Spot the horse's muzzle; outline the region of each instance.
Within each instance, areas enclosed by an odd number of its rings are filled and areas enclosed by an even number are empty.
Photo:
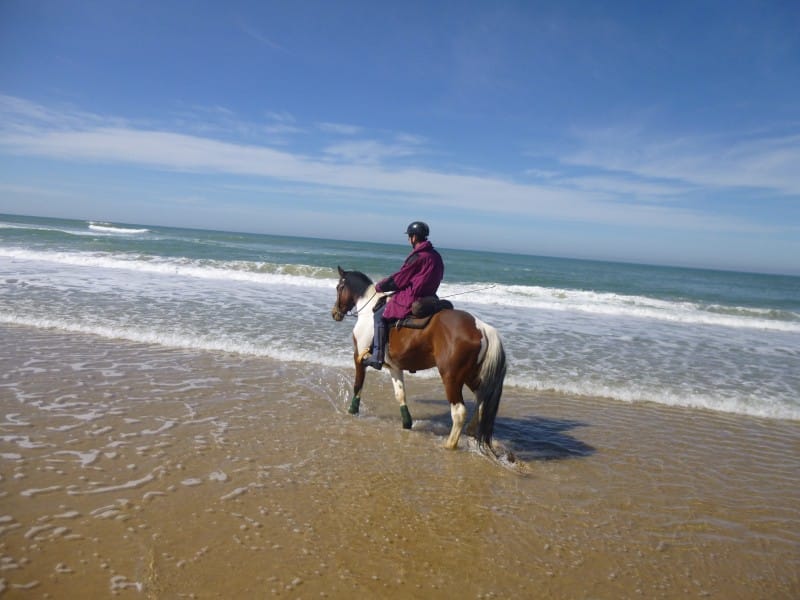
[[[331,312],[332,316],[333,319],[338,322],[343,320],[345,315],[341,312],[337,306],[334,306]]]

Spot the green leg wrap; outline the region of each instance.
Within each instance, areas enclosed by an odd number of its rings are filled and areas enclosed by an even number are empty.
[[[354,395],[351,401],[348,411],[350,414],[355,415],[359,413],[360,402],[360,398],[358,395]]]
[[[404,429],[411,429],[412,425],[412,419],[408,409],[406,405],[401,405],[400,409],[402,421],[402,425]]]

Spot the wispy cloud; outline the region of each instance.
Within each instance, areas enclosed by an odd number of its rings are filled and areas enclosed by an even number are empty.
[[[209,106],[190,105],[192,106],[181,106],[172,113],[173,119],[170,128],[201,136],[213,136],[225,139],[250,140],[262,140],[267,136],[270,142],[279,145],[285,145],[288,139],[294,136],[306,133],[305,129],[297,124],[295,117],[287,111],[265,111],[262,119],[252,120],[243,119],[233,111],[226,107],[217,105]],[[158,129],[159,127],[152,123],[136,123],[136,128]],[[99,126],[108,125],[108,122],[100,122]]]
[[[277,51],[286,52],[287,50],[281,45],[256,28],[256,27],[246,22],[242,17],[236,20],[236,26],[246,35],[259,43]]]
[[[734,188],[761,189],[777,194],[799,195],[800,188],[800,131],[775,134],[761,133],[758,137],[742,136],[685,136],[660,140],[642,131],[620,128],[579,134],[580,149],[561,158],[562,164],[601,169],[648,179],[670,180],[684,186],[730,189]]]
[[[99,125],[106,125],[127,126],[128,120],[103,116],[69,107],[55,108],[46,107],[22,98],[0,94],[0,128],[5,129],[32,131],[41,128],[82,128]]]
[[[534,182],[518,181],[508,175],[436,170],[410,162],[423,147],[424,139],[399,135],[386,142],[371,140],[347,140],[303,153],[264,145],[222,140],[158,128],[120,126],[115,119],[105,123],[94,115],[83,117],[80,113],[62,114],[22,101],[0,100],[0,136],[0,151],[17,156],[31,156],[97,163],[121,163],[163,170],[220,174],[230,178],[241,176],[337,192],[352,190],[355,204],[363,202],[364,194],[379,198],[398,195],[410,206],[515,217],[576,222],[707,230],[762,231],[768,226],[731,215],[710,214],[686,204],[654,203],[643,197],[675,194],[697,185],[736,185],[740,175],[704,175],[688,160],[680,160],[680,153],[692,150],[685,142],[677,143],[673,151],[651,147],[647,158],[636,158],[632,148],[613,154],[607,144],[587,143],[581,151],[562,159],[563,164],[588,165],[604,173],[565,170],[563,176],[541,179]],[[791,176],[785,160],[796,155],[787,138],[736,146],[728,157],[729,163],[759,171],[766,185],[766,172],[785,171],[785,181],[773,189],[790,189]],[[292,125],[295,119],[287,113],[272,114],[274,122]],[[708,169],[712,171],[710,157],[706,157]]]
[[[322,131],[341,135],[352,136],[360,134],[364,128],[354,125],[338,123],[323,122],[318,124],[318,128]]]
[[[577,190],[604,192],[622,197],[632,197],[641,202],[662,202],[681,199],[685,193],[698,190],[698,186],[693,186],[680,182],[664,182],[617,173],[618,174],[598,175],[570,176],[558,178],[557,182],[566,187],[571,187]]]
[[[393,159],[412,156],[419,154],[420,150],[419,146],[415,144],[415,140],[407,138],[399,138],[392,142],[383,142],[375,140],[350,140],[330,145],[323,150],[326,155],[338,161],[359,164],[382,164],[388,159]]]
[[[274,135],[281,136],[300,134],[305,132],[304,128],[298,125],[294,116],[290,113],[286,111],[268,111],[266,114],[267,123],[262,127],[266,133]]]

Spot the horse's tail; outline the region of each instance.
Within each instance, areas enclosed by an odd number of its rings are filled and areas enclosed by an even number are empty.
[[[478,405],[481,409],[480,420],[478,424],[477,439],[480,445],[486,445],[491,447],[494,425],[500,402],[506,370],[506,357],[503,345],[497,330],[493,327],[476,319],[476,325],[481,331],[486,341],[487,345],[480,367],[480,383],[475,393]]]

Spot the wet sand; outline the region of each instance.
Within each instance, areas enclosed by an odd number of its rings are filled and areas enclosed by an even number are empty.
[[[454,453],[440,448],[451,421],[438,379],[407,377],[414,429],[403,431],[387,374],[370,373],[359,418],[348,415],[350,372],[222,354],[191,352],[28,328],[2,326],[0,340],[0,594],[18,598],[121,597],[172,598],[286,597],[295,598],[800,598],[800,423],[764,420],[717,413],[505,390],[496,431],[497,443],[517,456],[516,464],[499,464],[480,455],[467,437]]]

